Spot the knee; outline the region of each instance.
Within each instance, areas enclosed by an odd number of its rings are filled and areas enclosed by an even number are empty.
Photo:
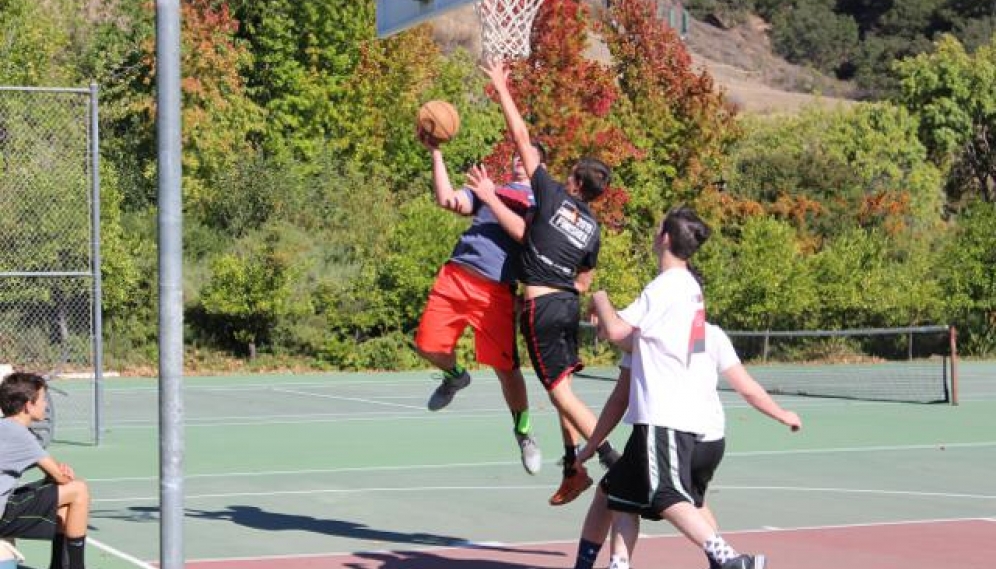
[[[69,493],[70,501],[75,504],[89,504],[90,498],[90,493],[88,484],[83,479],[76,479],[65,485]]]

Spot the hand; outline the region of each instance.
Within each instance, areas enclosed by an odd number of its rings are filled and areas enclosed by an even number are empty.
[[[496,57],[485,60],[480,67],[489,78],[496,89],[507,89],[509,72],[507,67],[502,59]]]
[[[467,173],[467,181],[466,185],[483,203],[488,204],[492,203],[496,199],[495,186],[494,182],[490,178],[485,168],[480,165],[473,165]]]
[[[786,411],[782,418],[781,422],[790,427],[791,432],[798,432],[801,428],[801,420],[799,416],[794,412],[790,411]]]
[[[423,146],[427,149],[431,151],[438,150],[439,148],[438,142],[430,136],[428,132],[420,128],[416,127],[416,137]]]
[[[63,463],[59,463],[58,466],[60,473],[71,481],[75,479],[75,475],[73,469],[67,464]]]

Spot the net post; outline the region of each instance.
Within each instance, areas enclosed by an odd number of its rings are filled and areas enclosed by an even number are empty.
[[[762,362],[767,363],[769,352],[770,330],[766,330],[764,336],[763,343],[763,347]]]
[[[957,349],[957,328],[953,325],[949,327],[949,334],[950,350],[951,354],[950,359],[951,381],[951,405],[955,406],[959,405],[958,396]]]

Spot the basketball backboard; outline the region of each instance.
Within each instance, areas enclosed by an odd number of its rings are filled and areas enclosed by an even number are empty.
[[[376,24],[378,37],[387,37],[419,23],[427,19],[435,17],[447,11],[460,6],[472,3],[476,0],[377,0],[376,9]]]

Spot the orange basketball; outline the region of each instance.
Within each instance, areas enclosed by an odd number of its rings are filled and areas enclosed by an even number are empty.
[[[437,144],[448,142],[457,134],[460,126],[460,118],[458,112],[450,103],[440,100],[432,100],[422,105],[418,111],[416,125],[416,133],[424,133]]]

